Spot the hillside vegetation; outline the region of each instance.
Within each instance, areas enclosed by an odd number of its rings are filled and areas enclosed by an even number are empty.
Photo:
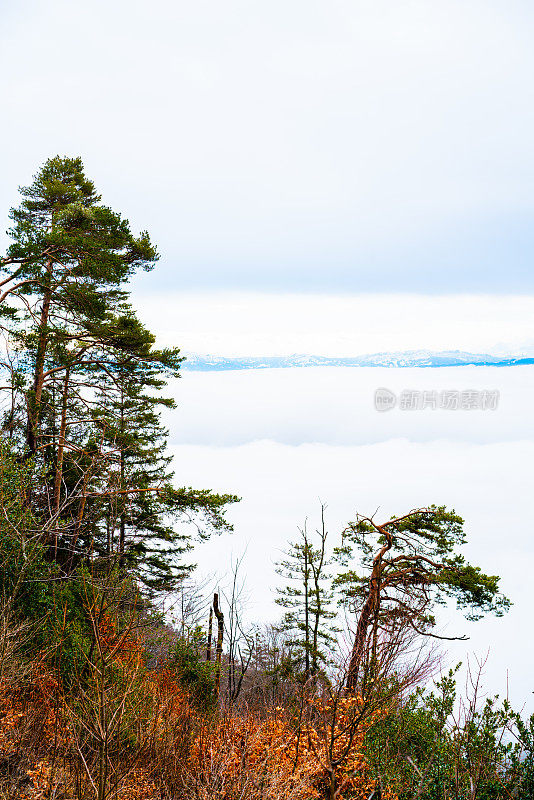
[[[511,602],[499,592],[499,578],[466,561],[461,550],[466,541],[462,517],[440,505],[415,509],[385,521],[356,514],[334,548],[328,538],[324,507],[317,531],[303,528],[278,563],[280,622],[270,627],[245,621],[240,564],[225,565],[233,574],[227,591],[214,593],[195,581],[189,554],[196,540],[232,531],[225,512],[239,497],[175,484],[160,412],[175,405],[164,393],[167,379],[179,376],[183,359],[178,348],[159,348],[129,302],[128,281],[138,270],[152,270],[159,256],[146,231],[134,236],[126,219],[104,205],[79,158],[49,158],[10,214],[12,243],[1,261],[0,318],[3,333],[2,358],[0,472],[0,799],[29,800],[483,800],[534,798],[534,718],[525,721],[505,702],[483,697],[480,665],[470,671],[467,695],[457,694],[457,671],[439,672],[439,607],[451,603],[473,621],[485,614],[504,615]]]

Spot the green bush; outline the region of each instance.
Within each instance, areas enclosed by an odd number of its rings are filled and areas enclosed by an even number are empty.
[[[205,660],[205,636],[202,630],[197,629],[186,636],[182,636],[175,640],[171,652],[171,666],[176,673],[180,683],[198,708],[206,712],[214,710],[216,699],[216,686],[214,664]]]

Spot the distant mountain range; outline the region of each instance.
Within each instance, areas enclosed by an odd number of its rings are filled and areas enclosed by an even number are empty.
[[[217,371],[280,368],[331,366],[336,367],[425,367],[432,368],[468,365],[483,366],[509,366],[534,364],[534,357],[511,357],[493,356],[486,354],[476,354],[460,351],[446,351],[436,352],[419,350],[395,353],[380,353],[351,357],[330,357],[310,355],[300,355],[257,357],[228,357],[208,355],[189,354],[184,364],[185,369],[197,371]]]

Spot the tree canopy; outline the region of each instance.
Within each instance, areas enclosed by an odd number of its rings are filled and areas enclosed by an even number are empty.
[[[435,609],[452,599],[469,620],[476,620],[488,612],[501,616],[510,607],[510,601],[500,593],[498,576],[485,574],[480,567],[469,564],[457,549],[466,543],[463,518],[443,507],[432,506],[412,511],[379,524],[371,517],[358,516],[343,532],[343,545],[337,549],[337,556],[347,569],[340,573],[336,581],[359,614],[347,681],[348,686],[355,686],[367,638],[372,627],[375,639],[379,631],[401,624],[409,626],[419,634],[441,637],[433,631],[436,625]],[[357,567],[350,565],[359,556]]]
[[[22,204],[10,211],[12,243],[1,263],[0,321],[8,344],[2,366],[5,378],[3,428],[23,459],[30,459],[44,479],[32,491],[32,507],[46,520],[47,544],[53,557],[68,574],[89,555],[118,560],[124,569],[128,565],[148,589],[161,590],[175,585],[187,568],[180,559],[189,546],[190,534],[182,523],[193,520],[201,535],[231,529],[224,516],[226,506],[239,499],[233,495],[173,486],[166,432],[160,421],[161,409],[175,406],[162,392],[169,378],[179,378],[182,358],[178,347],[158,349],[153,334],[140,322],[129,302],[127,282],[138,270],[151,270],[159,257],[146,232],[134,236],[126,219],[102,203],[93,183],[86,176],[81,159],[56,156],[45,162],[29,187],[21,188]]]

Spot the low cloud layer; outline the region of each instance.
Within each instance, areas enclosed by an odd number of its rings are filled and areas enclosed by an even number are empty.
[[[433,503],[453,508],[466,519],[467,556],[487,572],[502,575],[502,589],[515,603],[507,617],[473,624],[454,614],[443,617],[445,635],[468,634],[470,642],[447,645],[448,660],[451,664],[475,654],[483,658],[490,649],[485,678],[488,691],[504,693],[508,677],[511,698],[518,707],[531,697],[531,667],[534,651],[531,637],[521,635],[531,627],[530,587],[523,577],[534,571],[534,555],[530,504],[534,439],[531,416],[534,374],[531,368],[464,368],[430,370],[310,369],[186,375],[175,387],[180,409],[169,417],[177,483],[239,494],[243,501],[230,511],[236,533],[199,545],[194,554],[201,575],[215,574],[224,585],[231,562],[245,553],[244,571],[248,574],[249,617],[267,621],[277,618],[273,589],[277,580],[274,563],[308,517],[311,528],[317,523],[320,500],[328,504],[327,517],[333,543],[356,511],[382,518]],[[379,413],[373,409],[373,391],[380,384],[396,391],[406,388],[432,389],[499,388],[501,401],[497,411],[395,411]]]
[[[187,373],[169,388],[179,404],[179,411],[170,413],[167,418],[173,444],[197,444],[223,446],[241,445],[256,440],[271,440],[285,444],[320,443],[332,445],[358,445],[403,438],[417,442],[440,440],[483,443],[522,440],[532,428],[531,412],[534,389],[534,369],[527,367],[456,367],[437,369],[324,368],[236,371],[217,373]],[[374,407],[375,392],[380,386],[395,393],[399,401],[404,390],[434,394],[439,405],[442,391],[499,391],[497,410],[447,410],[428,407],[422,410],[396,408],[380,413]]]

